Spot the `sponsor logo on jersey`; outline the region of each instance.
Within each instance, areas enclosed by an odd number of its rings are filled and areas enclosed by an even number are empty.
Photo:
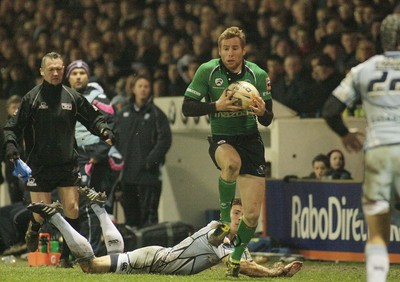
[[[35,182],[35,178],[31,177],[30,176],[27,182],[27,186],[32,187],[36,187],[37,185],[36,180]]]
[[[63,110],[72,110],[72,104],[70,103],[62,103],[61,105]]]
[[[190,88],[187,88],[187,92],[194,94],[197,96],[201,96],[201,93],[198,92]]]
[[[46,102],[41,102],[38,108],[39,109],[48,109],[48,104],[47,106]]]
[[[216,86],[221,86],[223,83],[223,79],[221,78],[216,78],[215,81]]]
[[[125,272],[128,268],[128,263],[127,262],[123,262],[120,267],[120,271],[123,272]]]
[[[229,118],[245,116],[250,115],[248,112],[248,110],[240,110],[242,111],[228,112],[218,112],[213,115],[214,117],[221,118]]]

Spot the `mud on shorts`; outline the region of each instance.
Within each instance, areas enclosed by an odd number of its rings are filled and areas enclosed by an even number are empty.
[[[263,142],[260,135],[257,133],[248,135],[227,136],[217,135],[209,136],[208,139],[210,145],[209,148],[209,154],[214,163],[219,170],[220,168],[216,162],[215,155],[216,149],[223,144],[228,144],[234,147],[238,153],[241,159],[242,164],[240,170],[240,174],[248,174],[261,177],[265,177],[265,170],[266,166],[265,157],[265,150]]]
[[[32,175],[29,179],[26,185],[26,190],[34,192],[50,192],[58,187],[62,187],[79,186],[81,181],[79,171],[79,167],[77,163],[67,163],[69,164],[46,166],[31,166],[32,171]]]

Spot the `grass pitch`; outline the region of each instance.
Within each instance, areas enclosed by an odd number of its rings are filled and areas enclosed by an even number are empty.
[[[225,278],[224,274],[225,268],[223,264],[221,264],[196,275],[190,276],[157,275],[153,274],[141,275],[101,274],[86,274],[82,272],[78,265],[71,269],[62,269],[51,266],[32,267],[28,266],[27,262],[19,259],[15,264],[5,264],[0,261],[0,281],[19,281],[17,282],[28,281],[33,282],[38,281],[42,282],[53,281],[86,281],[104,281],[108,282],[137,281],[145,282],[184,281],[253,281],[257,280],[290,281],[299,281],[303,282],[307,281],[320,281],[326,282],[331,281],[348,282],[365,281],[365,268],[364,263],[332,262],[305,261],[302,270],[292,278],[252,278],[241,275],[239,279]],[[391,265],[389,275],[387,281],[400,281],[400,265]],[[273,264],[268,262],[266,266]]]

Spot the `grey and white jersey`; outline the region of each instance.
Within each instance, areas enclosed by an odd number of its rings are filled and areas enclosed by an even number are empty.
[[[337,88],[333,91],[333,95],[348,106],[352,106],[357,101],[362,100],[363,105],[366,115],[368,126],[366,130],[366,140],[363,147],[367,149],[383,145],[400,143],[400,51],[385,52],[383,55],[377,55],[351,69],[345,78]]]
[[[116,273],[128,273],[132,274],[151,273],[165,274],[186,275],[190,275],[198,273],[219,263],[221,259],[231,253],[233,249],[233,245],[229,243],[221,244],[218,248],[213,246],[208,243],[208,238],[214,231],[218,224],[218,221],[212,221],[205,227],[194,233],[192,236],[188,237],[173,247],[168,248],[157,246],[151,246],[138,249],[124,254],[119,254]],[[252,260],[248,250],[243,254],[243,259]]]

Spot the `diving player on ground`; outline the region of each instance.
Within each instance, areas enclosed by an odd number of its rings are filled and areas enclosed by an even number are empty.
[[[28,206],[28,209],[45,217],[60,230],[70,248],[72,253],[77,259],[83,271],[89,273],[105,273],[112,272],[116,273],[135,274],[153,273],[162,274],[189,275],[195,274],[214,266],[226,259],[232,251],[231,241],[236,233],[242,213],[241,199],[235,198],[232,204],[231,213],[232,218],[231,231],[224,244],[215,247],[208,243],[208,239],[218,225],[218,221],[213,221],[175,246],[170,248],[158,246],[149,246],[122,254],[124,246],[122,241],[122,237],[107,215],[106,211],[101,206],[105,199],[105,195],[88,188],[80,188],[79,191],[82,197],[85,197],[98,216],[102,227],[106,245],[111,248],[106,250],[115,254],[99,257],[95,257],[88,241],[71,227],[58,212],[57,204],[34,203]],[[291,277],[302,268],[302,262],[296,261],[285,266],[281,263],[276,263],[273,267],[269,268],[256,264],[251,258],[250,254],[246,251],[240,264],[240,272],[251,277]]]

